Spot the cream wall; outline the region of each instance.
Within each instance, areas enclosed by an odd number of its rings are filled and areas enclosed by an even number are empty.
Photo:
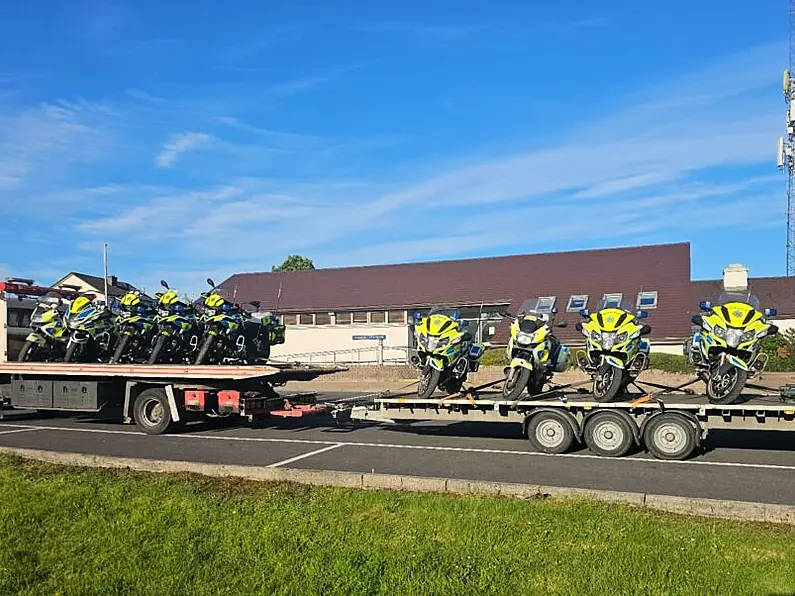
[[[396,360],[406,361],[406,348],[409,344],[409,327],[405,324],[386,324],[377,324],[312,326],[287,326],[284,344],[273,346],[270,356],[275,360],[291,356],[301,356],[300,360],[304,362],[333,362],[333,355],[329,352],[337,352],[337,362],[376,362],[379,342],[375,340],[353,340],[352,335],[385,335],[383,357],[385,361]],[[310,358],[302,355],[315,354]]]
[[[78,287],[83,292],[95,294],[96,299],[103,301],[105,300],[104,292],[104,288],[99,290],[90,285],[75,275],[69,275],[59,282],[62,285],[68,285]]]

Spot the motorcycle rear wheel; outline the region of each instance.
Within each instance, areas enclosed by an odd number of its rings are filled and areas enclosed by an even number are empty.
[[[707,393],[710,403],[725,405],[737,403],[745,386],[747,375],[746,371],[732,366],[731,369],[721,375],[710,375],[707,380],[706,385]]]

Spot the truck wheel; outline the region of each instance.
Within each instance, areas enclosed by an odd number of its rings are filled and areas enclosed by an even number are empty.
[[[544,453],[561,454],[569,450],[574,443],[575,435],[566,413],[553,411],[542,411],[532,417],[528,423],[526,431],[527,437],[535,449]]]
[[[603,364],[597,371],[594,379],[593,390],[594,400],[598,402],[609,402],[614,400],[621,392],[623,386],[624,376],[621,370],[608,364]]]
[[[428,399],[433,394],[437,387],[442,373],[440,371],[429,366],[422,372],[418,389],[418,397],[421,399]]]
[[[631,448],[634,440],[633,428],[628,420],[620,414],[613,412],[606,411],[596,413],[586,420],[583,432],[584,443],[596,454],[606,457],[621,457],[627,454]]]
[[[734,404],[738,401],[743,390],[747,379],[747,372],[733,366],[723,374],[717,373],[710,376],[706,384],[708,398],[710,403],[724,405]]]
[[[172,422],[171,412],[169,407],[168,400],[165,390],[161,388],[151,388],[145,390],[139,394],[135,401],[133,411],[134,419],[136,424],[144,433],[152,435],[158,435],[167,432]]]
[[[114,364],[119,363],[125,352],[130,339],[130,335],[122,335],[118,342],[118,344],[109,362],[110,364]]]
[[[503,384],[503,396],[509,400],[517,400],[528,385],[532,371],[523,367],[517,367],[509,370],[506,374],[506,378]]]
[[[698,428],[683,416],[670,412],[656,415],[650,419],[644,431],[643,438],[647,447],[655,458],[667,460],[684,460],[692,454],[698,443]]]

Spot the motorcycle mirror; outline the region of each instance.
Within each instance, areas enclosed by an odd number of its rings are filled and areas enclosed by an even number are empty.
[[[580,315],[583,317],[588,317],[590,316],[590,312],[589,310],[584,308],[580,310]]]
[[[260,308],[261,302],[262,301],[256,300],[254,301],[250,301],[249,304],[258,309]]]
[[[169,288],[170,290],[169,286],[165,280],[161,279],[160,282],[161,286],[168,290]]]
[[[206,281],[212,288],[214,288],[216,287],[214,282],[213,279],[208,277]]]
[[[648,317],[648,312],[643,310],[638,310],[636,313],[636,317],[640,319],[644,319]]]
[[[420,321],[422,317],[420,313],[418,312],[414,312],[413,315],[414,320],[419,321]]]
[[[557,322],[556,327],[562,328],[564,328],[568,327],[568,322],[564,321],[562,321],[558,323]]]
[[[691,317],[691,322],[695,325],[699,327],[702,325],[702,319],[701,315],[695,315]]]
[[[764,311],[764,315],[767,317],[773,317],[777,315],[777,309],[773,308],[766,308]]]
[[[460,320],[459,323],[461,327],[468,327],[469,325],[469,321],[465,320]]]
[[[575,326],[575,328],[576,330],[581,332],[583,330],[583,326],[581,322],[577,322]]]
[[[706,311],[711,309],[712,305],[710,301],[703,301],[699,303],[699,305],[700,309]]]
[[[558,310],[556,307],[553,307],[550,312],[552,315],[557,314]]]
[[[650,326],[644,324],[641,328],[640,334],[641,336],[648,335],[650,334],[652,330]]]

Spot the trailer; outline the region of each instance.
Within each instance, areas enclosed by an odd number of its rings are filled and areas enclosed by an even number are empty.
[[[795,403],[791,402],[792,386],[746,395],[741,403],[733,405],[717,405],[709,403],[707,396],[679,391],[657,396],[637,395],[633,400],[604,403],[595,401],[590,393],[566,390],[549,392],[544,398],[513,401],[501,399],[502,394],[483,392],[475,395],[420,399],[415,396],[383,396],[373,399],[372,403],[356,405],[335,413],[339,419],[406,424],[422,421],[439,422],[502,422],[516,424],[537,451],[549,454],[563,454],[579,443],[584,443],[593,452],[604,457],[622,457],[635,448],[645,447],[655,458],[667,460],[681,460],[689,458],[701,445],[711,429],[750,430],[795,430]]]

